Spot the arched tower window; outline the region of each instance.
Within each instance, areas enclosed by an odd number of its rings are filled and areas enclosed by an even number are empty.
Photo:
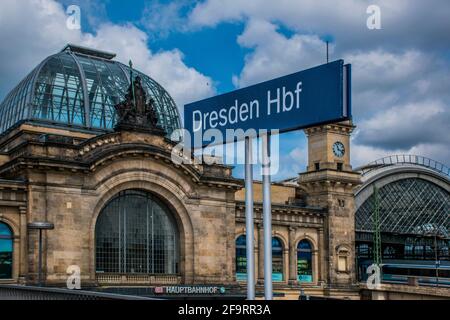
[[[275,281],[283,281],[284,277],[283,276],[283,245],[280,239],[276,237],[272,237],[272,257],[273,263],[272,276],[272,280]]]
[[[246,281],[247,279],[247,268],[246,247],[246,236],[244,235],[240,235],[236,240],[236,279],[239,281]]]
[[[298,243],[297,250],[297,280],[301,282],[313,282],[312,265],[312,245],[308,240],[304,239]]]
[[[10,228],[6,223],[0,222],[0,279],[11,279],[12,277],[13,248],[13,234]]]
[[[96,271],[100,273],[157,274],[178,274],[178,233],[176,224],[169,209],[155,196],[147,192],[139,190],[126,190],[117,195],[104,207],[97,220],[95,233],[96,241]]]

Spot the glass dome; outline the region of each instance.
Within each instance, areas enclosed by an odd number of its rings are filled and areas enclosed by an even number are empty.
[[[130,67],[113,60],[115,54],[100,51],[73,45],[67,45],[62,51],[45,59],[10,92],[0,106],[0,133],[4,132],[19,122],[29,120],[61,126],[97,130],[112,130],[116,121],[114,106],[124,99],[130,82]],[[166,132],[168,137],[176,129],[181,127],[179,113],[175,103],[166,90],[153,79],[133,68],[133,75],[139,75],[149,97],[153,98],[155,108],[159,119],[158,123]]]

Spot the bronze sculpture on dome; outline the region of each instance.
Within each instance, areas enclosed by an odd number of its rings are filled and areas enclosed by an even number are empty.
[[[136,76],[133,80],[132,70],[130,74],[131,83],[125,96],[125,100],[114,106],[116,111],[117,121],[115,128],[115,130],[127,129],[128,130],[135,130],[151,132],[157,134],[165,135],[164,130],[158,124],[158,116],[155,110],[154,101],[152,98],[147,100],[147,95],[145,90],[142,85],[142,81],[140,76]],[[130,62],[130,66],[132,66],[131,61]]]

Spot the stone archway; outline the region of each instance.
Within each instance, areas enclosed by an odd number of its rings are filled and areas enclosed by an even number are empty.
[[[90,234],[91,257],[90,258],[90,275],[92,279],[96,279],[96,263],[95,258],[96,254],[95,245],[95,227],[100,214],[107,204],[118,194],[126,190],[142,190],[156,196],[170,211],[173,215],[179,235],[178,241],[179,245],[178,249],[179,256],[178,275],[173,277],[161,279],[169,283],[182,282],[184,283],[193,281],[194,269],[193,259],[189,258],[194,256],[193,239],[193,228],[189,214],[180,197],[181,192],[175,192],[168,186],[161,185],[158,180],[150,178],[143,180],[136,180],[131,177],[129,172],[114,177],[114,185],[108,184],[108,188],[104,187],[104,190],[99,190],[102,195],[95,208],[91,223]]]
[[[96,223],[95,233],[96,251],[96,273],[123,274],[135,275],[156,274],[177,275],[179,271],[179,233],[173,212],[155,195],[144,190],[134,189],[128,189],[121,192],[113,197],[101,211]]]

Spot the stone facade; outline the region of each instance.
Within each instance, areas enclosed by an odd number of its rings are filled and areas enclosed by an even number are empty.
[[[0,221],[7,223],[14,232],[14,253],[13,282],[36,284],[38,253],[37,231],[27,229],[27,223],[38,221],[51,221],[56,228],[44,232],[44,272],[47,285],[65,285],[68,266],[80,265],[83,285],[221,284],[234,286],[245,285],[235,279],[236,238],[245,233],[245,211],[243,182],[231,176],[231,167],[220,165],[176,164],[171,161],[171,151],[175,144],[160,135],[128,130],[98,135],[92,133],[25,123],[15,127],[1,137],[0,148]],[[353,127],[348,123],[307,129],[309,144],[309,162],[307,172],[300,175],[299,183],[281,183],[272,185],[273,235],[281,240],[283,247],[283,281],[274,283],[274,289],[285,292],[287,297],[295,296],[301,286],[314,294],[354,297],[355,272],[354,259],[354,207],[353,188],[359,184],[359,175],[351,171],[348,152],[342,160],[330,157],[332,143],[337,139],[341,140],[349,151],[349,136]],[[95,257],[95,227],[98,216],[110,199],[120,192],[129,189],[141,189],[152,193],[162,200],[174,214],[179,232],[180,266],[178,275],[128,275],[96,274]],[[255,276],[259,287],[263,284],[263,257],[261,184],[255,181]],[[297,283],[297,244],[305,238],[312,244],[312,260],[313,278],[311,283]],[[342,171],[335,168],[336,161],[343,161]],[[321,170],[316,170],[315,162],[320,162]]]
[[[149,191],[165,201],[176,217],[180,242],[180,278],[160,279],[163,281],[189,283],[228,283],[233,281],[235,213],[234,193],[241,186],[241,182],[231,177],[231,168],[225,166],[175,165],[171,160],[172,143],[161,136],[126,131],[91,137],[87,139],[65,131],[37,134],[28,126],[23,126],[1,142],[7,158],[0,168],[0,174],[6,179],[23,182],[10,183],[13,191],[3,191],[3,195],[15,200],[10,203],[1,202],[0,219],[12,227],[15,235],[20,236],[20,248],[14,252],[22,253],[20,259],[15,255],[14,278],[33,283],[36,279],[37,267],[37,232],[25,228],[28,221],[49,221],[55,224],[54,230],[44,231],[44,262],[47,284],[64,284],[67,278],[66,269],[71,265],[80,265],[83,284],[96,284],[95,263],[95,224],[100,211],[115,194],[127,189],[141,189]],[[2,181],[2,187],[7,190],[9,181]],[[14,139],[23,139],[22,143],[16,144]]]
[[[352,287],[356,281],[355,254],[355,235],[354,222],[355,216],[354,189],[361,184],[360,175],[352,170],[350,163],[350,135],[354,127],[351,123],[341,123],[311,128],[306,130],[309,142],[308,155],[308,171],[299,175],[299,187],[306,192],[306,203],[311,206],[317,206],[328,209],[324,225],[324,235],[326,240],[322,249],[324,254],[324,264],[327,265],[325,278],[330,288],[337,287]],[[332,145],[337,142],[343,143],[346,151],[343,156],[339,157],[332,152]]]

